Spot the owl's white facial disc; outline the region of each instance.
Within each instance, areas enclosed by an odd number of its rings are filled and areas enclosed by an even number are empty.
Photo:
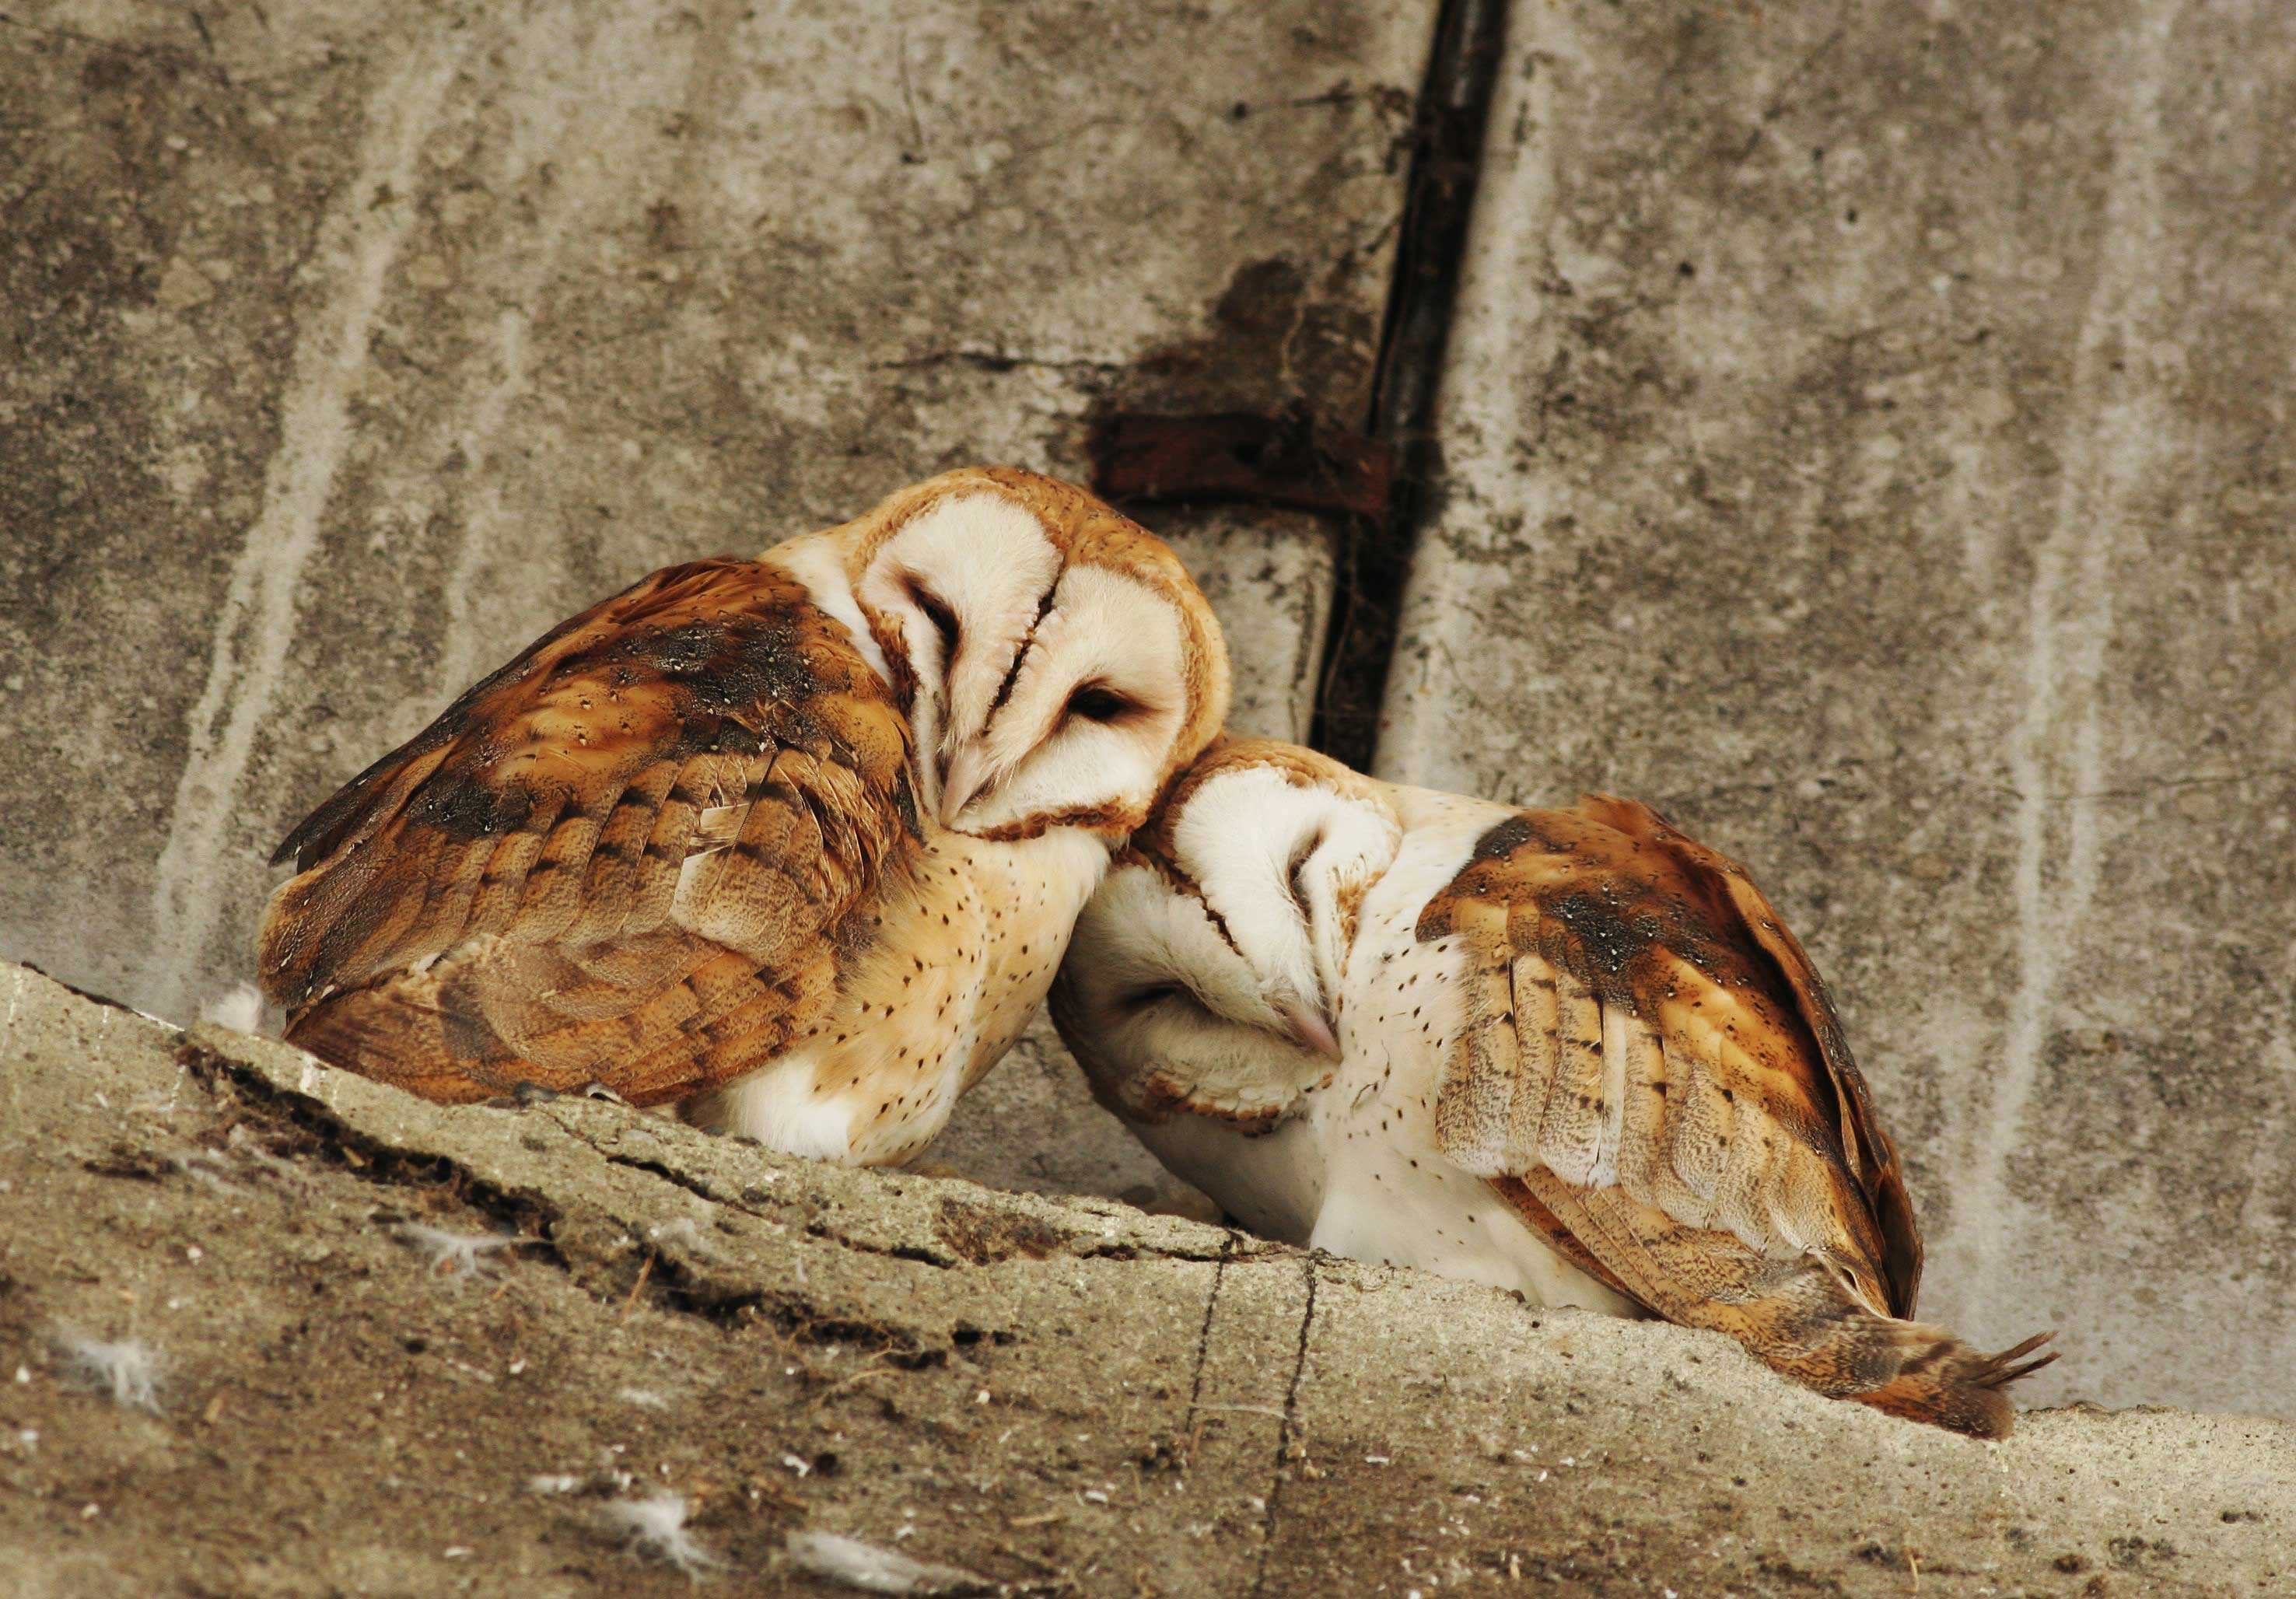
[[[1014,827],[1034,817],[1071,818],[1099,825],[1123,816],[1123,831],[1145,814],[1188,709],[1182,620],[1170,597],[1123,573],[1096,567],[1072,566],[1062,573],[1013,673],[1004,700],[994,708],[975,745],[976,759],[951,768],[950,804],[963,803],[959,824],[971,832]]]
[[[928,807],[945,813],[950,772],[978,741],[1011,672],[1035,632],[1061,571],[1063,555],[1033,514],[994,493],[979,493],[945,499],[915,517],[877,550],[857,586],[862,602],[898,626],[916,688],[909,718],[928,791],[923,797]]]
[[[1217,774],[1190,793],[1169,827],[1175,864],[1200,890],[1261,988],[1267,1006],[1288,1020],[1292,1034],[1336,1054],[1337,1004],[1350,938],[1352,911],[1371,882],[1392,863],[1401,840],[1394,817],[1374,801],[1298,781],[1273,767],[1244,766]]]
[[[1063,1036],[1103,1097],[1137,1113],[1156,1097],[1144,1085],[1160,1070],[1194,1086],[1200,1100],[1217,1103],[1225,1093],[1243,1105],[1263,1090],[1269,1049],[1291,1049],[1289,1021],[1268,1000],[1267,985],[1227,937],[1201,900],[1174,885],[1154,868],[1132,860],[1114,868],[1082,914],[1053,996],[1053,1011]]]
[[[1072,822],[1120,834],[1144,815],[1189,711],[1184,623],[1171,595],[1117,570],[1071,563],[1029,510],[990,492],[959,496],[931,506],[901,529],[873,556],[858,588],[865,603],[898,626],[916,685],[910,722],[930,789],[925,800],[947,826],[985,835]]]

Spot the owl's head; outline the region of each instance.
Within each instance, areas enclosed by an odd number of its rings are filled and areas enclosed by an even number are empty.
[[[1164,806],[1120,856],[1079,920],[1052,997],[1054,1022],[1103,1095],[1135,1113],[1153,1109],[1154,1094],[1140,1086],[1159,1073],[1201,1085],[1262,1070],[1270,1046],[1311,1056],[1340,1055],[1335,1001],[1363,898],[1398,853],[1401,827],[1380,784],[1315,751],[1275,742],[1221,740],[1185,775]]]
[[[923,801],[946,826],[984,838],[1029,838],[1054,826],[1079,826],[1116,840],[1139,826],[1160,794],[1214,737],[1228,707],[1229,671],[1225,644],[1209,604],[1173,553],[1158,538],[1079,488],[1016,468],[964,468],[902,490],[859,519],[820,536],[843,570],[873,648],[907,702]]]

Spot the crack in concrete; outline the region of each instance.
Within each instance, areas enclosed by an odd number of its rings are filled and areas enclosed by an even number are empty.
[[[961,348],[924,352],[912,357],[872,362],[871,370],[914,370],[958,365],[992,373],[1024,369],[1067,373],[1075,376],[1116,377],[1129,370],[1128,364],[1080,358],[1058,358],[1021,356],[1000,351]]]
[[[463,1201],[496,1221],[515,1227],[533,1219],[546,1225],[562,1216],[557,1208],[537,1196],[524,1198],[480,1176],[449,1156],[435,1152],[407,1150],[380,1140],[353,1127],[323,1101],[283,1088],[250,1065],[180,1036],[175,1052],[178,1062],[211,1088],[225,1085],[244,1105],[269,1112],[337,1151],[357,1158],[350,1163],[357,1176],[382,1186],[410,1186],[398,1171],[420,1168],[448,1175]],[[537,1236],[532,1241],[550,1250],[561,1267],[568,1263],[551,1239]]]
[[[178,1057],[195,1069],[217,1070],[311,1131],[371,1159],[446,1168],[465,1184],[474,1204],[509,1222],[534,1214],[554,1220],[564,1213],[541,1195],[523,1199],[476,1175],[449,1155],[385,1142],[352,1127],[322,1101],[282,1088],[253,1068],[178,1034]],[[800,1215],[794,1202],[779,1210],[761,1207],[663,1159],[622,1152],[586,1128],[556,1113],[557,1106],[545,1103],[527,1112],[546,1120],[612,1167],[644,1173],[719,1208],[861,1253],[917,1263],[945,1270],[1004,1263],[1007,1257],[975,1261],[939,1244],[883,1242],[854,1235],[835,1226],[818,1214]],[[1058,1234],[1058,1253],[1069,1259],[1159,1259],[1186,1263],[1222,1263],[1235,1257],[1239,1235],[1226,1231],[1217,1251],[1155,1244],[1140,1240],[1096,1238],[1080,1231]],[[633,1232],[633,1241],[643,1248],[656,1247]]]
[[[167,44],[135,44],[103,37],[59,25],[35,23],[6,12],[0,12],[0,25],[33,35],[73,43],[97,50],[176,64],[197,70],[197,60],[186,47]]]
[[[1306,1364],[1316,1309],[1319,1257],[1310,1250],[1302,1256],[1305,1302],[1300,1325],[1294,1366],[1287,1384],[1273,1473],[1266,1498],[1259,1560],[1252,1591],[1252,1599],[1261,1599],[1267,1579],[1268,1561],[1274,1544],[1283,1488],[1289,1477],[1288,1464],[1296,1423],[1296,1406]]]
[[[1791,109],[1792,94],[1810,70],[1834,50],[1848,31],[1847,25],[1838,27],[1802,58],[1787,75],[1767,104],[1743,147],[1730,163],[1732,169],[1743,166],[1759,149],[1771,127]]]
[[[1201,1407],[1201,1398],[1211,1331],[1228,1261],[1232,1257],[1235,1235],[1231,1230],[1224,1239],[1221,1251],[1214,1261],[1215,1268],[1196,1348],[1191,1389],[1185,1421],[1188,1437],[1193,1439],[1196,1418]]]
[[[643,1292],[654,1307],[731,1328],[757,1315],[815,1341],[873,1341],[882,1344],[893,1363],[938,1364],[947,1355],[930,1335],[890,1323],[866,1323],[840,1316],[780,1285],[713,1284],[689,1262],[666,1251],[619,1217],[603,1218],[649,1263],[627,1292],[619,1283],[610,1293],[585,1280],[585,1269],[612,1268],[611,1254],[576,1243],[565,1229],[578,1226],[579,1215],[544,1193],[512,1192],[442,1152],[404,1147],[354,1127],[324,1101],[275,1084],[250,1065],[187,1038],[178,1038],[176,1058],[211,1087],[225,1085],[249,1108],[272,1114],[333,1150],[357,1157],[348,1163],[358,1177],[385,1187],[422,1186],[416,1177],[439,1177],[463,1202],[520,1234],[545,1253],[541,1257],[601,1300],[610,1300]],[[574,1128],[566,1130],[611,1163],[636,1168],[641,1162],[612,1157]],[[644,1162],[643,1167],[675,1182],[668,1171]],[[866,1246],[836,1238],[840,1246],[865,1250]]]
[[[780,1226],[788,1227],[795,1218],[775,1215],[719,1190],[706,1179],[681,1170],[663,1160],[619,1152],[603,1144],[587,1130],[549,1113],[550,1120],[610,1165],[651,1175],[712,1205]],[[816,1218],[804,1222],[800,1230],[807,1235],[860,1252],[923,1264],[940,1269],[952,1269],[964,1263],[948,1253],[917,1245],[884,1244],[857,1238],[832,1229]]]

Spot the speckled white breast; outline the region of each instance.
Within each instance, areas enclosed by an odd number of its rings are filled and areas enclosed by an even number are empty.
[[[1478,838],[1513,812],[1491,803],[1407,788],[1396,791],[1406,837],[1396,862],[1365,897],[1341,990],[1336,1021],[1346,1056],[1330,1084],[1309,1094],[1305,1115],[1270,1137],[1244,1139],[1223,1125],[1185,1116],[1144,1134],[1158,1154],[1250,1226],[1262,1215],[1307,1220],[1276,1234],[1350,1258],[1400,1265],[1520,1292],[1532,1303],[1639,1316],[1636,1306],[1565,1261],[1513,1211],[1488,1183],[1452,1164],[1439,1150],[1433,1116],[1444,1053],[1459,1028],[1458,955],[1448,941],[1421,944],[1414,934],[1421,910],[1463,870]],[[1197,1177],[1173,1160],[1162,1145],[1180,1141],[1204,1146],[1185,1152]]]
[[[1108,847],[1092,833],[1055,829],[1035,840],[992,843],[950,832],[937,833],[921,855],[906,893],[889,897],[873,911],[869,939],[843,972],[831,1013],[812,1040],[709,1098],[695,1119],[718,1130],[746,1134],[787,1152],[851,1164],[895,1164],[915,1155],[943,1128],[961,1093],[1006,1053],[1041,1004],[1065,953],[1078,914],[1107,869]]]

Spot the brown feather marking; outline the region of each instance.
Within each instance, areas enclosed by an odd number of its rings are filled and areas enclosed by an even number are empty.
[[[668,569],[560,627],[456,701],[437,722],[321,807],[282,847],[307,868],[275,896],[259,945],[266,989],[290,1009],[289,1037],[326,1058],[438,1099],[482,1099],[523,1082],[569,1087],[594,1073],[638,1103],[681,1097],[754,1066],[816,1020],[829,1000],[837,922],[868,897],[890,856],[916,840],[905,720],[839,626],[812,609],[801,585],[772,563],[718,561]],[[721,849],[701,817],[730,801],[745,805],[736,847]],[[694,851],[699,913],[688,915],[677,885]]]
[[[1513,1210],[1538,1232],[1572,1266],[1623,1296],[1642,1304],[1643,1300],[1617,1273],[1589,1250],[1520,1178],[1502,1177],[1489,1180],[1489,1185]]]
[[[524,895],[526,882],[533,864],[540,856],[547,829],[554,824],[555,808],[529,812],[525,823],[502,839],[485,868],[480,890],[472,906],[469,923],[459,931],[463,938],[502,933],[512,924]],[[403,874],[412,868],[406,864],[392,862],[394,874]],[[444,930],[439,936],[442,946],[455,935]],[[389,884],[376,884],[373,891],[389,892]],[[377,857],[385,854],[381,849],[370,847]],[[324,873],[324,866],[313,869]]]
[[[1437,1108],[1438,1138],[1470,1169],[1491,1176],[1484,1128],[1494,1088],[1512,1096],[1509,1128],[1537,1127],[1529,1149],[1516,1133],[1499,1184],[1519,1179],[1546,1220],[1499,1190],[1544,1235],[1571,1237],[1562,1254],[1670,1320],[1728,1332],[1772,1365],[1822,1390],[1988,1437],[2006,1431],[2010,1410],[1998,1390],[2021,1349],[1989,1362],[1943,1331],[1911,1322],[1921,1250],[1895,1150],[1879,1126],[1829,1000],[1808,959],[1740,866],[1683,836],[1645,807],[1592,799],[1572,811],[1523,812],[1488,832],[1456,879],[1422,913],[1420,939],[1460,939],[1468,1024],[1450,1047]],[[1505,1013],[1524,1037],[1509,1067],[1480,1035],[1484,1017]],[[1485,948],[1494,917],[1504,919],[1511,965]],[[1553,1011],[1530,1006],[1542,967],[1554,974]]]
[[[1840,1231],[1824,1243],[1869,1280],[1905,1278],[1904,1258],[1875,1216],[1876,1209],[1909,1209],[1895,1167],[1868,1167],[1871,1188],[1847,1168],[1844,1136],[1862,1148],[1882,1145],[1870,1120],[1842,1132],[1837,1107],[1864,1103],[1864,1093],[1838,1090],[1832,1078],[1856,1073],[1846,1049],[1821,1051],[1818,1033],[1840,1039],[1838,1023],[1815,1028],[1803,1018],[1804,1004],[1823,1004],[1823,990],[1792,988],[1709,864],[1712,852],[1685,853],[1650,831],[1665,825],[1639,808],[1601,801],[1605,815],[1644,822],[1636,836],[1585,810],[1523,812],[1489,831],[1452,886],[1431,903],[1419,925],[1423,940],[1455,932],[1462,906],[1480,899],[1505,906],[1515,946],[1539,953],[1603,1007],[1616,1006],[1651,1025],[1672,1053],[1679,1044],[1696,1070],[1692,1086],[1669,1090],[1669,1144],[1683,1152],[1683,1184],[1710,1205],[1748,1111],[1758,1110],[1775,1146],[1767,1177],[1784,1220]],[[1564,1073],[1550,1094],[1540,1147],[1548,1165],[1583,1182],[1602,1150],[1601,1133],[1611,1114],[1597,1051],[1600,1032],[1565,994]],[[1808,1166],[1790,1157],[1795,1147],[1816,1159]]]
[[[1544,1093],[1537,1149],[1540,1161],[1578,1181],[1586,1181],[1594,1168],[1600,1147],[1603,1078],[1601,1010],[1594,992],[1568,967],[1553,967],[1556,983],[1555,1073]]]
[[[1505,1170],[1509,1102],[1505,1086],[1516,1078],[1518,1046],[1512,1013],[1505,1002],[1509,954],[1504,945],[1504,916],[1480,916],[1470,912],[1464,918],[1465,957],[1483,980],[1469,985],[1458,1047],[1446,1056],[1436,1110],[1438,1136],[1447,1152],[1465,1168],[1481,1175]]]
[[[1634,801],[1597,795],[1581,799],[1578,810],[1631,837],[1645,839],[1678,864],[1688,880],[1710,890],[1716,884],[1789,991],[1795,1013],[1817,1046],[1834,1101],[1834,1120],[1850,1170],[1866,1193],[1883,1240],[1883,1274],[1889,1280],[1889,1302],[1906,1316],[1915,1313],[1923,1258],[1898,1153],[1873,1110],[1868,1087],[1857,1069],[1823,979],[1792,931],[1740,864],[1685,835],[1654,810]]]
[[[646,866],[644,851],[665,794],[677,775],[676,768],[664,761],[639,774],[616,800],[591,852],[578,897],[581,912],[561,935],[570,943],[586,944],[617,936],[630,917]]]
[[[1557,975],[1550,964],[1535,954],[1516,957],[1509,965],[1507,991],[1511,998],[1518,1056],[1526,1083],[1553,1086],[1562,1071],[1561,998]],[[1540,1135],[1547,1102],[1545,1095],[1534,1091],[1513,1093],[1509,1108],[1504,1170],[1513,1170],[1538,1160]]]
[[[1614,1029],[1620,1032],[1620,1046],[1626,1060],[1620,1097],[1617,1162],[1620,1183],[1632,1192],[1656,1192],[1662,1183],[1662,1137],[1669,1090],[1662,1045],[1657,1034],[1641,1018],[1616,1011],[1605,1013],[1606,1046]]]

